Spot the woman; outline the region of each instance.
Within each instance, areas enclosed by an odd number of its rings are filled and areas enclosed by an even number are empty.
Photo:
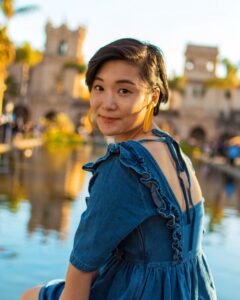
[[[50,282],[47,286],[34,288],[25,292],[21,299],[100,300],[137,300],[182,299],[186,300],[203,299],[216,299],[216,293],[212,275],[202,251],[202,242],[204,209],[202,193],[189,158],[182,152],[177,142],[168,134],[160,130],[152,121],[152,116],[158,114],[160,103],[168,102],[168,86],[163,58],[159,49],[155,46],[132,39],[121,39],[102,47],[90,60],[86,77],[86,82],[90,91],[90,104],[89,119],[92,126],[94,119],[100,131],[106,136],[114,137],[115,143],[110,143],[104,156],[95,161],[84,165],[83,169],[93,173],[89,185],[89,195],[86,199],[88,209],[81,215],[81,220],[75,235],[74,244],[65,281]]]

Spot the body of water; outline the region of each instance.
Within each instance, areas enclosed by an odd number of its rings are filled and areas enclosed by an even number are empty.
[[[89,161],[93,161],[105,152],[105,148],[85,145],[76,148],[69,148],[57,146],[52,146],[22,151],[16,151],[0,156],[0,300],[12,300],[19,299],[19,295],[26,289],[37,284],[45,283],[51,279],[64,278],[72,247],[74,234],[85,206],[85,198],[88,193],[88,184],[91,174],[82,170],[82,165]],[[240,183],[235,179],[216,172],[198,162],[193,162],[205,197],[205,224],[206,232],[204,236],[203,248],[214,277],[219,300],[234,300],[240,299],[239,285],[240,277]]]

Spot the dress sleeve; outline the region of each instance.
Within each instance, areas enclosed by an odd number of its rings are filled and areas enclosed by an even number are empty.
[[[125,237],[141,223],[150,216],[150,210],[145,206],[142,191],[142,185],[135,173],[120,162],[118,156],[114,155],[105,161],[101,163],[95,171],[89,183],[89,197],[86,198],[87,208],[83,213],[79,225],[75,234],[74,243],[70,258],[70,263],[78,269],[88,272],[94,271],[103,265],[112,253],[112,252]]]

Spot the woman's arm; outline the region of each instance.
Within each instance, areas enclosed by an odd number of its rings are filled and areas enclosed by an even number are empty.
[[[98,274],[98,271],[90,272],[84,272],[76,268],[71,264],[69,264],[67,273],[66,278],[65,287],[60,298],[60,300],[88,300],[89,298],[90,288],[92,283]]]

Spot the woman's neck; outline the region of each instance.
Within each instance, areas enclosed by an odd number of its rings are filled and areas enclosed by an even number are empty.
[[[128,132],[128,134],[121,135],[117,135],[113,137],[115,143],[121,142],[129,140],[137,140],[141,139],[154,137],[154,136],[151,131],[151,130],[155,128],[155,129],[159,129],[157,125],[154,122],[151,126],[151,127],[148,132],[143,132],[142,126],[138,128]]]

